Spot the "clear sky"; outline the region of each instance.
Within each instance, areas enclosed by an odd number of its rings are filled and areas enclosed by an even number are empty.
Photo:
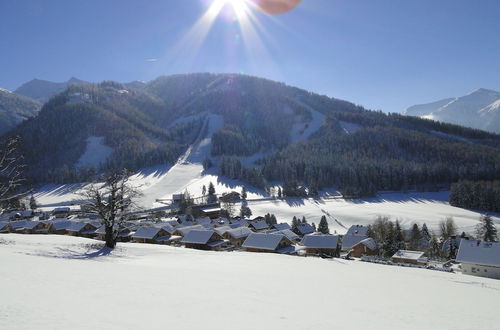
[[[453,96],[460,96],[480,87],[500,90],[500,0],[305,0],[294,10],[285,14],[273,16],[251,9],[251,25],[243,19],[238,20],[229,5],[216,17],[210,30],[206,21],[200,20],[211,4],[209,0],[0,0],[0,87],[12,90],[34,77],[54,81],[64,81],[73,76],[89,81],[114,80],[124,82],[135,80],[150,80],[160,75],[194,72],[239,72],[280,81],[312,91],[348,100],[371,109],[398,112],[411,105]]]

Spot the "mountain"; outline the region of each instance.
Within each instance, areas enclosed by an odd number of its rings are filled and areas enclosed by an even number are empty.
[[[418,116],[435,120],[466,126],[485,130],[493,132],[500,133],[500,92],[486,89],[479,89],[463,97],[447,99],[427,104],[417,105],[408,108],[404,113],[411,116]]]
[[[81,84],[86,82],[73,77],[68,80],[68,81],[60,83],[37,79],[34,79],[22,85],[14,91],[17,94],[22,95],[38,101],[44,103],[57,94],[63,92],[69,86],[73,84]]]
[[[125,167],[136,170],[147,166],[187,161],[182,155],[197,145],[210,144],[198,150],[209,150],[189,159],[200,163],[208,158],[220,175],[242,180],[261,187],[272,181],[284,181],[287,195],[300,194],[305,191],[299,186],[307,186],[311,192],[324,187],[338,187],[348,196],[373,194],[376,190],[430,189],[462,179],[500,179],[500,136],[482,131],[408,116],[370,111],[349,102],[316,94],[269,80],[237,74],[191,74],[159,77],[137,90],[115,82],[72,85],[45,104],[37,117],[27,120],[11,133],[21,135],[28,173],[33,182],[74,182],[90,179],[97,171]]]
[[[0,135],[12,129],[21,122],[26,119],[35,116],[42,106],[39,102],[3,89],[0,89]]]

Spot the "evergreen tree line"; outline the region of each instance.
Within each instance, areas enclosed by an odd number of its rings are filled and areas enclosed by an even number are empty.
[[[465,181],[460,181],[451,185],[449,200],[450,204],[451,205],[459,207],[494,212],[500,212],[500,181],[497,180],[493,181],[473,181],[463,180]]]

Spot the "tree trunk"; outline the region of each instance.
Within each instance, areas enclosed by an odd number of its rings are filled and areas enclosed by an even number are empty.
[[[106,226],[105,229],[105,238],[106,246],[112,249],[114,249],[116,245],[116,238],[114,237],[113,228],[112,226]]]

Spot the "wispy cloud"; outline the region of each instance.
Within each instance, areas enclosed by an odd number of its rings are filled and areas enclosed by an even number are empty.
[[[156,62],[159,60],[156,58],[149,58],[145,60],[148,62]]]

